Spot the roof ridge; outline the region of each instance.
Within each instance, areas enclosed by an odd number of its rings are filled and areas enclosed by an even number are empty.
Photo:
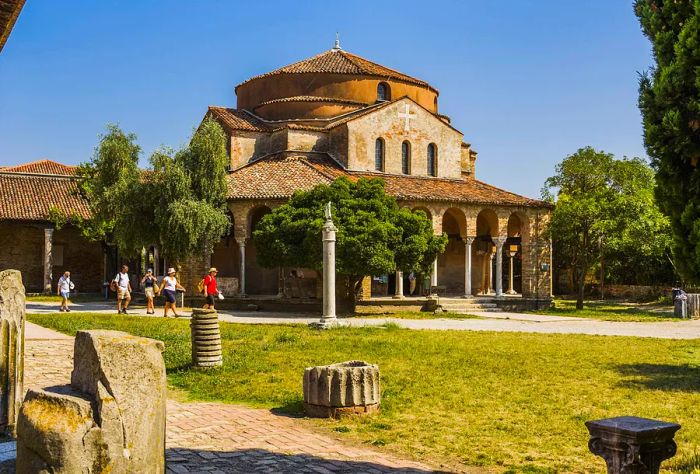
[[[509,191],[505,189],[492,185],[477,179],[473,178],[472,180],[476,183],[485,187],[509,194],[516,197],[526,199],[532,201],[545,203],[546,201],[539,199],[529,197]]]

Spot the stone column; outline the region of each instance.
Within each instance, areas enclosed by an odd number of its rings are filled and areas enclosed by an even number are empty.
[[[23,387],[24,373],[24,341],[25,319],[25,291],[22,281],[21,273],[16,270],[0,271],[0,301],[4,302],[0,306],[0,391],[3,395],[0,399],[0,432],[6,435],[14,435],[16,430],[16,422],[25,392]]]
[[[508,291],[505,293],[512,295],[516,294],[516,291],[514,289],[514,254],[512,254],[509,250],[509,280]]]
[[[53,261],[52,248],[54,228],[44,228],[44,251],[43,274],[43,285],[45,293],[53,293],[52,273]]]
[[[506,240],[506,237],[498,237],[494,239],[496,246],[496,279],[495,283],[496,297],[500,297],[503,295],[502,284],[502,252],[503,246]]]
[[[675,433],[682,427],[678,424],[630,416],[619,417],[585,422],[590,434],[589,448],[592,453],[603,458],[607,465],[607,473],[612,474],[658,474],[661,462],[674,456],[677,448],[674,438]]]
[[[153,273],[155,277],[158,277],[159,261],[159,250],[157,245],[154,245],[153,254],[153,261],[154,259],[153,266]]]
[[[464,298],[470,298],[472,295],[472,286],[471,288],[472,280],[471,266],[472,264],[471,253],[472,245],[475,239],[474,237],[465,237],[465,271],[464,294]]]
[[[310,326],[325,329],[339,325],[336,315],[336,293],[335,245],[337,229],[332,221],[331,215],[330,202],[325,206],[325,213],[326,221],[322,229],[323,253],[323,312],[320,322],[314,323]]]
[[[436,257],[433,263],[430,278],[430,283],[431,287],[434,287],[438,285],[438,261],[437,257]]]
[[[403,287],[403,275],[402,271],[398,270],[397,270],[395,274],[396,283],[395,284],[395,293],[394,298],[396,299],[400,299],[404,298]]]
[[[239,247],[239,259],[240,263],[239,280],[239,296],[244,297],[246,296],[245,285],[245,251],[246,243],[245,238],[237,238],[236,241]]]

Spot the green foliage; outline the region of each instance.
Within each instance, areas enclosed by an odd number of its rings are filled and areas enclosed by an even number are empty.
[[[188,256],[211,248],[228,230],[230,224],[226,210],[226,145],[225,135],[219,124],[211,119],[205,119],[188,146],[176,153],[164,148],[154,152],[150,159],[151,169],[143,171],[138,168],[139,147],[135,143],[136,135],[123,133],[116,125],[109,125],[107,133],[103,136],[92,160],[79,167],[79,190],[88,201],[93,218],[86,220],[74,215],[65,216],[54,208],[51,214],[58,227],[69,222],[80,228],[84,235],[94,240],[115,242],[123,256],[136,256],[143,247],[156,243],[160,246],[161,254],[172,262],[180,261]]]
[[[583,289],[587,273],[604,258],[611,264],[613,269],[629,269],[630,261],[641,266],[635,269],[638,275],[643,273],[654,274],[658,271],[658,265],[668,262],[665,252],[669,244],[668,223],[656,206],[653,197],[654,182],[653,174],[645,162],[637,158],[617,160],[611,155],[586,146],[564,159],[556,168],[556,174],[546,180],[543,195],[545,199],[552,201],[556,190],[556,206],[551,219],[548,231],[552,238],[557,259],[573,269],[578,289],[577,309],[583,308]]]
[[[330,185],[319,185],[309,191],[295,193],[289,201],[261,219],[253,234],[256,246],[259,264],[266,267],[284,266],[313,268],[320,271],[322,264],[322,251],[321,232],[324,222],[323,207],[328,201],[332,203],[333,221],[337,228],[336,259],[337,272],[347,277],[349,296],[353,297],[362,276],[387,274],[399,268],[405,272],[428,273],[431,263],[437,255],[443,251],[446,244],[446,236],[434,236],[431,223],[423,213],[399,208],[394,198],[385,194],[383,181],[362,179],[353,182],[346,178],[339,178]]]
[[[652,44],[656,66],[641,76],[639,103],[643,118],[645,144],[655,170],[657,183],[656,195],[663,212],[669,216],[674,239],[673,248],[679,272],[690,282],[700,283],[700,170],[698,166],[700,158],[700,1],[686,1],[635,0],[635,9],[644,33]]]

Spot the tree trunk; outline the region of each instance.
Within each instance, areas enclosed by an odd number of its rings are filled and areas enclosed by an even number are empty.
[[[585,277],[586,273],[584,270],[580,270],[578,277],[578,288],[576,304],[576,310],[583,310],[584,293],[585,285]]]

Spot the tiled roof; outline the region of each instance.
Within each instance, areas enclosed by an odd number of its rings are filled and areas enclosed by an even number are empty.
[[[315,154],[311,156],[278,156],[257,161],[235,171],[229,175],[228,198],[236,199],[288,198],[297,190],[308,190],[321,183],[329,183],[339,176],[346,176],[351,179],[368,178],[380,178],[385,181],[387,193],[401,200],[449,202],[536,207],[550,207],[545,202],[521,196],[472,179],[465,180],[396,175],[380,173],[345,171],[325,154]]]
[[[0,0],[0,50],[1,52],[19,15],[22,8],[26,0]]]
[[[235,199],[283,198],[289,198],[296,190],[309,190],[318,184],[332,182],[342,169],[328,159],[323,157],[289,156],[279,154],[250,164],[231,173],[228,177],[228,197]]]
[[[244,110],[235,109],[216,106],[209,106],[209,112],[214,118],[218,119],[222,126],[228,130],[241,130],[263,132],[271,130],[264,122]]]
[[[392,79],[406,82],[436,90],[426,82],[412,77],[339,49],[332,49],[323,53],[264,74],[253,77],[238,85],[236,89],[246,83],[260,78],[283,74],[320,73],[362,75],[373,76],[388,79]]]
[[[40,174],[50,175],[71,176],[75,175],[77,168],[78,167],[66,165],[50,160],[44,159],[13,166],[4,167],[0,168],[0,172],[7,173],[17,173]]]
[[[367,104],[360,102],[347,99],[327,97],[311,96],[295,96],[291,97],[287,97],[269,100],[263,102],[258,106],[273,104],[277,103],[298,102],[328,102],[362,106],[366,106]]]
[[[0,220],[16,220],[47,221],[49,217],[49,210],[53,205],[68,215],[75,213],[84,218],[89,217],[90,213],[86,201],[77,194],[77,187],[76,180],[68,177],[7,173],[3,169],[0,173]]]

